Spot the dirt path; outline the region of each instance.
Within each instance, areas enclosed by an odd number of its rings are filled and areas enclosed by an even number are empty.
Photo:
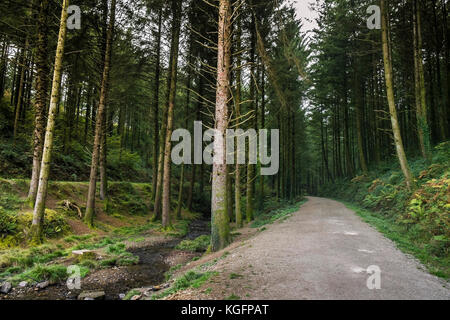
[[[356,214],[340,203],[329,199],[310,197],[308,202],[297,212],[285,221],[271,225],[264,231],[247,241],[243,245],[232,250],[212,268],[220,272],[213,282],[205,284],[200,292],[182,292],[178,298],[216,298],[223,299],[233,295],[243,299],[450,299],[450,291],[447,283],[427,273],[418,262],[399,251],[393,243],[360,219]],[[367,267],[377,265],[381,271],[381,289],[368,289],[367,280],[370,276],[367,272]],[[209,287],[205,294],[201,292]]]

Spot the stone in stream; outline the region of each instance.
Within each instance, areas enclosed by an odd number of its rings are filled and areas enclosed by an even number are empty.
[[[49,281],[45,281],[38,283],[36,286],[37,289],[43,289],[49,286]]]
[[[27,287],[28,286],[28,282],[27,281],[23,281],[19,283],[18,286],[18,287],[23,288]]]
[[[84,291],[78,296],[78,300],[103,300],[105,297],[105,292],[103,291]]]
[[[119,294],[119,299],[123,300],[124,299],[126,295],[124,293],[120,293],[122,294]]]
[[[0,292],[5,294],[9,293],[12,287],[11,283],[9,282],[5,282],[1,285],[0,290]]]

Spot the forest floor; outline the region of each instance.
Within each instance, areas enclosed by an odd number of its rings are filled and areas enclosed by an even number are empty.
[[[206,281],[168,295],[164,299],[371,299],[450,299],[450,287],[448,282],[428,273],[423,265],[413,258],[397,249],[396,245],[363,221],[355,213],[340,202],[323,198],[309,197],[307,203],[287,219],[283,219],[263,228],[255,235],[246,240],[237,241],[221,252],[205,256],[194,263],[200,266],[203,273],[211,275]],[[368,266],[378,266],[381,271],[380,289],[369,289],[367,283],[370,276]],[[180,274],[187,270],[179,270]],[[194,266],[191,262],[190,269]]]

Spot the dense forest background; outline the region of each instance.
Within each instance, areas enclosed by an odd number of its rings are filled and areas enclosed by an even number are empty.
[[[228,128],[280,128],[280,170],[275,176],[259,176],[259,165],[229,166],[226,183],[227,213],[231,221],[251,220],[267,201],[297,201],[305,194],[339,196],[365,203],[368,207],[402,212],[405,224],[415,223],[422,217],[412,215],[410,207],[434,206],[433,217],[427,216],[429,238],[437,242],[439,254],[448,254],[448,191],[449,127],[450,45],[447,0],[381,0],[381,29],[369,29],[366,22],[369,16],[366,10],[374,2],[363,0],[319,0],[311,7],[319,13],[318,28],[306,34],[301,32],[302,24],[289,1],[252,0],[231,2],[225,23],[230,33],[218,33],[219,2],[170,0],[108,1],[78,1],[73,3],[81,8],[81,29],[66,29],[63,56],[55,58],[63,24],[59,17],[68,1],[37,0],[31,1],[3,0],[0,7],[0,177],[32,179],[28,199],[35,201],[49,108],[54,105],[55,122],[49,180],[90,181],[85,222],[92,225],[97,180],[100,184],[100,200],[108,197],[108,180],[151,183],[151,212],[165,224],[168,210],[178,214],[181,207],[208,214],[211,210],[213,167],[205,165],[169,165],[164,154],[171,151],[166,138],[177,128],[193,129],[193,121],[202,121],[205,127],[217,126],[217,87],[219,36],[224,36],[229,44]],[[415,194],[424,185],[440,192],[438,196],[424,202]],[[53,92],[56,70],[60,70],[60,91]]]

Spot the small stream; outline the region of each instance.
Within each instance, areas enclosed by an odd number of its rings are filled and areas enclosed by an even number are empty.
[[[185,239],[195,239],[196,237],[210,233],[209,220],[195,220],[190,224],[188,233],[184,238],[174,239],[168,239],[167,241],[153,245],[131,248],[128,251],[139,257],[139,263],[135,265],[111,268],[98,270],[84,278],[81,283],[81,290],[74,290],[70,291],[65,284],[59,284],[50,286],[45,289],[39,291],[35,291],[31,288],[27,289],[22,292],[16,292],[5,297],[6,299],[35,300],[70,300],[77,299],[78,295],[83,291],[104,291],[106,300],[119,300],[119,294],[126,294],[130,289],[141,287],[148,287],[161,284],[165,281],[165,274],[171,267],[180,263],[185,263],[202,254],[175,250],[174,248],[178,243]]]

